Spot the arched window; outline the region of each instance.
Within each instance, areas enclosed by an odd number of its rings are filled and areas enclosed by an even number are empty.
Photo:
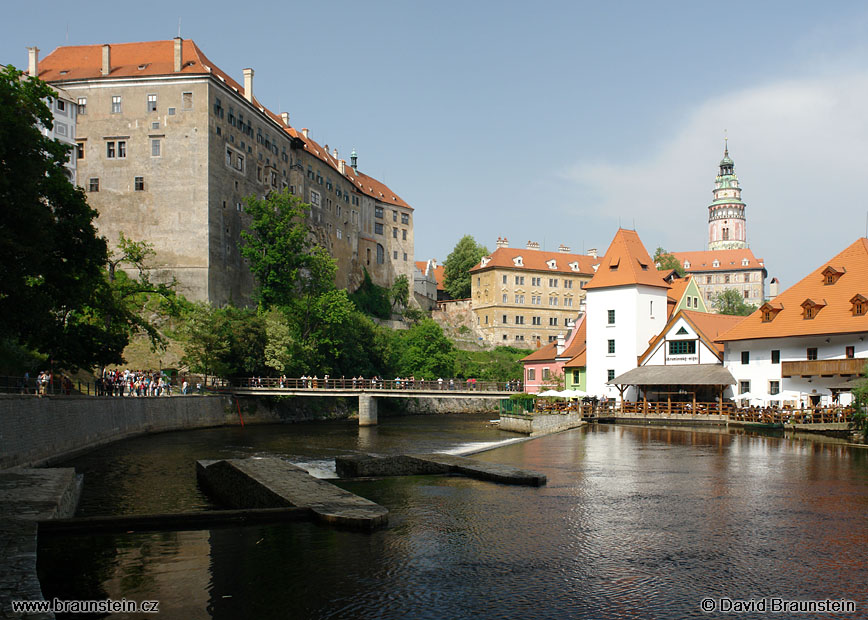
[[[376,261],[377,259],[377,264],[384,264],[384,260],[385,254],[384,248],[381,244],[377,244],[376,250],[377,254]]]

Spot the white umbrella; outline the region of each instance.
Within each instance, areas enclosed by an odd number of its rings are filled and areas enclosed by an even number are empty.
[[[566,390],[562,393],[564,397],[571,398],[580,398],[585,397],[589,394],[580,390],[569,389],[571,390]]]
[[[551,390],[548,390],[538,394],[538,396],[545,397],[563,397],[563,395],[560,391],[549,389]]]

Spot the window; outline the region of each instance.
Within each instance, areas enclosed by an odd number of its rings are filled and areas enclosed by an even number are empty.
[[[771,350],[771,363],[774,364],[780,364],[780,350]]]
[[[515,303],[518,304],[523,304],[525,303],[525,299],[524,295],[515,294]]]
[[[545,380],[549,379],[550,375],[550,371],[549,368],[544,368],[542,371],[542,379]]]
[[[112,96],[111,103],[111,114],[118,114],[122,112],[122,96]]]
[[[549,281],[549,287],[554,287],[555,289],[558,285],[558,279],[554,278],[555,279],[550,278]]]
[[[173,107],[169,107],[167,111],[170,116],[175,114],[176,109]]]
[[[749,273],[745,273],[744,276],[744,282],[749,282],[750,280],[750,275]]]
[[[572,307],[573,303],[573,300],[574,299],[566,297],[568,298],[564,298],[564,304],[562,304],[566,307]]]
[[[706,284],[711,284],[712,282],[712,276],[706,276]]]
[[[502,303],[506,304],[507,302],[508,304],[508,295],[507,293],[503,293],[502,296]]]
[[[157,109],[157,94],[147,94],[147,112],[155,112]]]
[[[159,139],[151,139],[151,157],[157,157],[161,156],[161,145]]]
[[[502,284],[507,284],[507,275],[503,275],[502,278]]]
[[[516,316],[515,319],[515,324],[519,325],[523,325],[524,323],[524,316]]]
[[[818,359],[818,349],[814,347],[808,347],[806,353],[806,360],[813,361]]]
[[[750,390],[750,382],[751,381],[748,380],[744,381],[740,381],[739,384],[739,394],[744,394],[749,392]]]
[[[99,190],[99,178],[90,178],[89,180],[88,191],[91,192],[98,192]]]
[[[868,309],[868,298],[860,294],[858,294],[851,298],[850,303],[852,304],[851,311],[854,316],[861,316],[865,314]]]
[[[549,305],[552,306],[557,306],[558,304],[558,298],[556,297],[549,297]]]
[[[776,380],[769,380],[769,395],[778,395],[780,392],[780,381]]]
[[[507,319],[507,315],[502,315],[502,324],[506,324],[508,322]]]
[[[524,335],[515,335],[515,340],[518,341],[524,341]]]
[[[106,158],[112,159],[116,157],[116,145],[114,141],[107,141],[106,144]]]
[[[403,261],[405,261],[405,263],[408,259],[408,255],[405,251],[403,254]]]
[[[749,289],[745,289],[743,292],[744,298],[747,299],[749,298]]]
[[[609,339],[608,342],[607,353],[611,355],[616,353],[615,352],[615,340],[613,339]]]
[[[193,92],[182,92],[182,109],[188,110],[193,108]]]
[[[569,289],[573,287],[573,280],[565,279],[564,282],[564,287]]]
[[[377,244],[376,249],[376,256],[377,264],[384,264],[385,256],[385,252],[384,248],[381,244]]]
[[[144,191],[144,178],[139,176],[134,178],[134,187],[135,191]]]
[[[78,113],[80,115],[85,115],[86,113],[87,101],[87,97],[81,97],[77,99]]]
[[[725,274],[724,278],[724,282],[726,283],[730,283],[730,274]]]
[[[375,217],[378,218],[382,219],[383,217],[383,208],[379,206],[375,207]]]
[[[382,223],[377,222],[376,224],[375,222],[375,234],[383,235],[384,232],[384,228]]]
[[[536,316],[532,317],[532,325],[541,325],[541,317],[539,316]]]
[[[608,309],[608,324],[611,325],[615,324],[615,311],[614,309],[610,309],[609,311]]]
[[[528,368],[527,373],[527,380],[530,381],[534,381],[535,379],[535,368]]]
[[[649,316],[652,316],[653,318],[653,300],[649,302]]]
[[[742,351],[741,354],[741,364],[745,365],[750,363],[749,362],[750,355],[749,351]]]
[[[117,158],[126,158],[126,141],[118,141],[117,146]]]
[[[696,341],[692,340],[678,340],[676,341],[669,341],[669,355],[691,355],[696,353]]]
[[[393,252],[393,259],[396,260],[398,259],[398,252],[399,251],[395,250]]]
[[[848,359],[854,359],[855,355],[855,347],[853,346],[846,346],[845,349],[845,357]]]
[[[397,235],[398,229],[396,228],[392,228],[393,238],[397,239]]]
[[[518,285],[523,285],[524,283],[524,276],[515,276],[515,284]]]
[[[549,320],[549,326],[557,326],[558,324],[558,317],[550,317]]]
[[[76,158],[79,160],[83,160],[85,157],[85,146],[84,142],[76,142]]]
[[[607,381],[612,381],[615,377],[615,373],[614,369],[608,369],[607,372]]]
[[[532,305],[541,305],[541,296],[533,296],[532,295],[531,300]]]
[[[409,215],[405,213],[402,213],[401,216],[401,223],[406,225],[407,224],[409,223]]]
[[[541,277],[532,277],[532,286],[541,286]]]

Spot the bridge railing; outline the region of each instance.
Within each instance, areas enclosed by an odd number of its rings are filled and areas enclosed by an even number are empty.
[[[308,377],[300,378],[278,377],[253,377],[249,378],[233,378],[226,387],[240,389],[257,389],[305,391],[356,391],[371,390],[418,391],[443,391],[520,392],[524,389],[521,381],[502,382],[470,380],[453,378],[438,380],[403,379],[340,378]]]

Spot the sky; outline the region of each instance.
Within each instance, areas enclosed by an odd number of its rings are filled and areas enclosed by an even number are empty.
[[[346,160],[353,148],[359,153],[359,169],[385,182],[415,209],[415,257],[445,259],[461,236],[468,234],[493,251],[497,237],[507,237],[514,248],[534,240],[550,251],[565,243],[575,252],[606,249],[619,227],[636,229],[651,254],[658,245],[672,251],[703,250],[707,243],[707,210],[727,134],[746,203],[748,243],[786,289],[867,232],[868,204],[863,191],[868,165],[868,5],[858,2],[535,2],[442,0],[436,3],[366,0],[295,3],[173,2],[162,0],[140,3],[94,1],[74,4],[49,0],[38,7],[17,2],[4,7],[0,33],[0,62],[27,68],[27,46],[37,45],[43,57],[59,46],[171,39],[178,34],[195,41],[211,61],[242,83],[242,68],[254,67],[256,97],[275,112],[289,112],[292,126],[308,128],[316,141],[337,149]]]

